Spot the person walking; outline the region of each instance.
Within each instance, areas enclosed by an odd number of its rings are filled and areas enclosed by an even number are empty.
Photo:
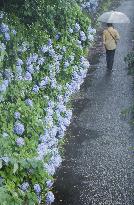
[[[114,59],[115,51],[117,46],[117,42],[120,38],[118,31],[115,29],[114,28],[112,23],[107,23],[107,30],[106,28],[103,32],[103,44],[106,50],[106,55],[107,69],[111,71],[113,67]]]

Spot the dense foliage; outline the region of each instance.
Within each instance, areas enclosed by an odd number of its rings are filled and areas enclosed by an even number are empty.
[[[128,64],[129,73],[133,75],[134,75],[134,51],[132,51],[129,53],[128,54],[125,58],[125,62],[129,63]]]
[[[0,177],[0,204],[5,205],[21,205],[26,202],[31,205],[42,203],[51,204],[54,200],[54,196],[51,190],[54,181],[53,176],[56,170],[60,165],[62,161],[59,150],[59,146],[63,140],[67,126],[70,124],[72,113],[69,102],[71,95],[79,89],[85,77],[90,64],[85,57],[87,53],[87,48],[92,45],[94,38],[95,30],[91,26],[91,20],[76,1],[51,0],[53,1],[43,0],[36,0],[12,1],[5,1],[4,7],[6,12],[1,11],[0,16]],[[97,6],[96,1],[94,1],[95,4],[93,8]]]

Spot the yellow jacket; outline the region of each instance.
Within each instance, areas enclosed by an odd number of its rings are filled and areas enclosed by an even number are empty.
[[[118,34],[117,30],[112,27],[109,27],[103,31],[103,43],[106,49],[108,50],[112,50],[116,49],[117,44],[116,41],[120,39],[119,32]],[[114,39],[115,37],[115,41]]]

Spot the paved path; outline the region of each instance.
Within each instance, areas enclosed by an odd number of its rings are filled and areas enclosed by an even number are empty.
[[[91,74],[89,74],[81,91],[83,98],[78,100],[74,103],[75,109],[75,116],[68,134],[69,142],[65,147],[65,160],[58,174],[58,178],[56,186],[57,193],[55,205],[134,205],[134,165],[132,157],[132,148],[134,145],[133,137],[134,133],[129,122],[129,117],[124,118],[121,112],[133,104],[133,82],[132,77],[127,75],[127,70],[124,61],[124,57],[131,48],[131,41],[134,34],[134,0],[125,0],[127,1],[122,1],[122,5],[117,9],[127,14],[133,23],[128,25],[118,25],[117,28],[120,32],[121,38],[116,54],[113,72],[109,75],[106,71],[105,60],[105,56],[101,56],[100,61],[98,65],[98,69]]]

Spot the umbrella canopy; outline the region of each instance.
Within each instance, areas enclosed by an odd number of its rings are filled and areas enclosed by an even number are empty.
[[[130,20],[129,19],[124,13],[115,11],[109,11],[111,12],[106,12],[101,15],[98,19],[98,21],[104,22],[107,23],[130,23]]]

